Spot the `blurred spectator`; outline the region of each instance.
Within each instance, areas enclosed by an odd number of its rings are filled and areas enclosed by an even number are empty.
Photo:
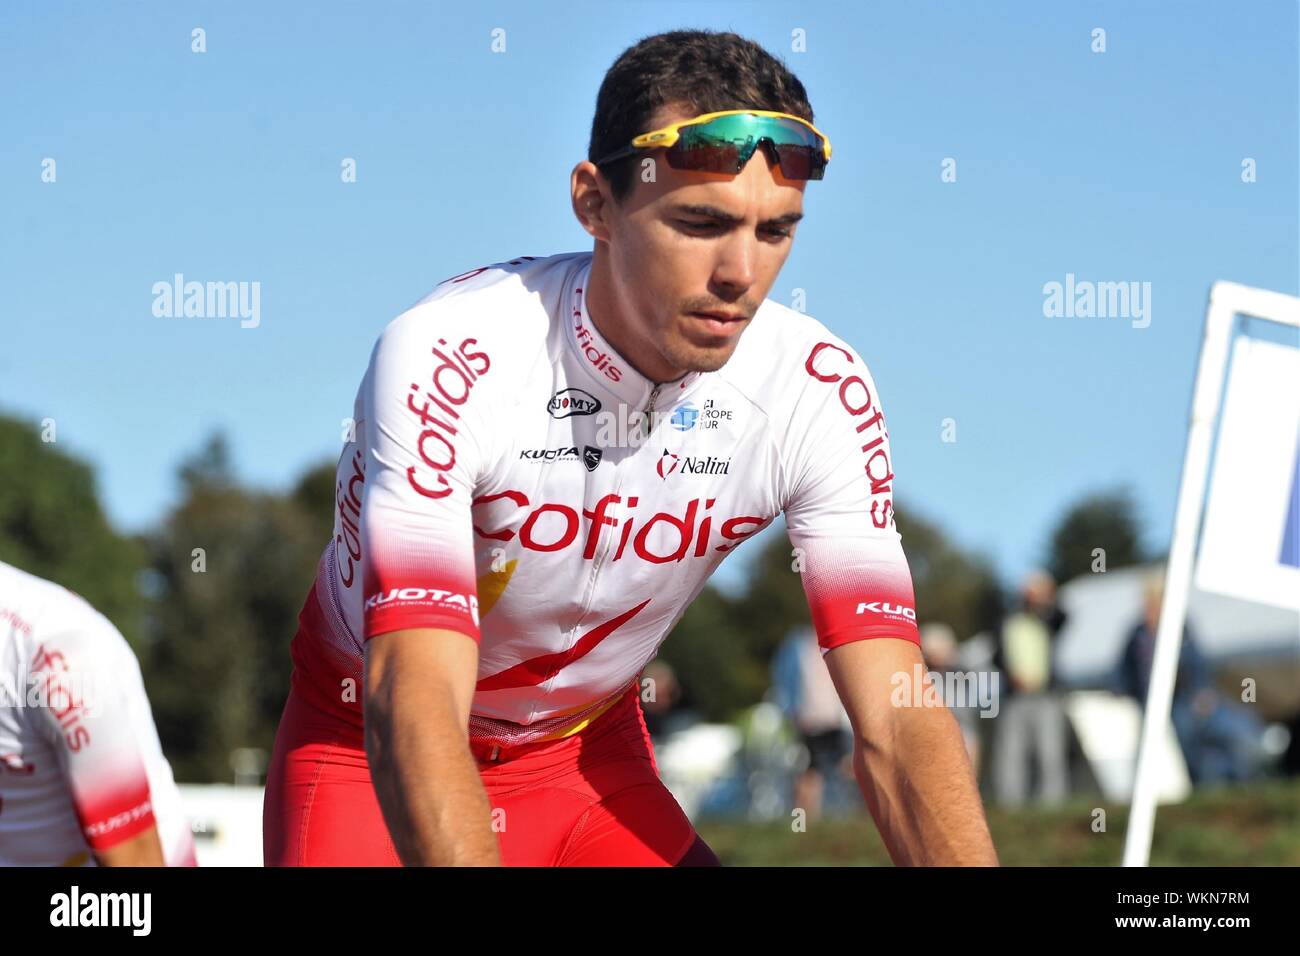
[[[664,661],[655,659],[646,666],[641,675],[641,706],[646,726],[653,743],[657,744],[671,734],[690,726],[698,719],[694,713],[683,706],[683,692],[672,668]]]
[[[844,775],[846,760],[851,751],[852,737],[847,717],[826,665],[814,631],[808,627],[793,632],[778,648],[772,663],[773,689],[776,702],[793,725],[808,756],[808,764],[796,779],[793,792],[794,805],[805,810],[809,820],[820,815],[827,782]]]
[[[942,622],[934,622],[921,626],[920,631],[922,653],[928,670],[941,685],[946,687],[944,675],[961,672],[956,636],[951,627]],[[959,702],[945,699],[945,702],[958,722],[975,774],[978,779],[980,753],[978,727],[978,713],[974,701]]]
[[[1171,709],[1171,721],[1194,785],[1247,780],[1257,775],[1266,756],[1262,744],[1264,727],[1246,707],[1234,706],[1214,688],[1208,663],[1196,643],[1189,624],[1185,622]],[[1140,707],[1145,708],[1163,594],[1163,576],[1156,574],[1149,577],[1144,585],[1144,615],[1129,632],[1116,674],[1117,690],[1136,699]]]
[[[1064,711],[1058,698],[1053,663],[1053,646],[1067,615],[1056,604],[1055,581],[1046,571],[1034,570],[1022,582],[1020,608],[1003,621],[994,660],[1004,676],[1000,684],[1003,698],[996,722],[993,761],[995,796],[1000,803],[1013,806],[1024,804],[1029,794],[1031,773],[1036,759],[1039,786],[1038,797],[1042,803],[1060,803],[1068,794],[1067,731]]]

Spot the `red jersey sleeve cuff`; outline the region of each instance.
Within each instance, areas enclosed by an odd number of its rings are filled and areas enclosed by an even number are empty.
[[[92,850],[104,850],[109,849],[155,826],[156,822],[150,799],[146,798],[143,803],[108,816],[103,816],[88,822],[83,819],[83,832],[88,843]]]
[[[894,638],[904,640],[920,646],[919,632],[914,626],[908,627],[895,624],[874,624],[870,625],[853,625],[836,629],[824,634],[819,633],[818,638],[819,645],[826,651],[839,646],[857,641],[882,638]]]
[[[466,635],[477,643],[480,639],[480,628],[471,620],[462,614],[450,613],[443,611],[426,611],[393,609],[395,611],[374,613],[366,619],[364,639],[367,642],[378,635],[395,631],[420,628],[429,629],[452,630]]]

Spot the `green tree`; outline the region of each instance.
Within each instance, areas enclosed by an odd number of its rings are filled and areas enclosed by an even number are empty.
[[[137,587],[137,575],[143,568],[145,555],[138,541],[117,534],[109,524],[98,499],[92,470],[86,463],[60,450],[55,442],[42,440],[50,434],[33,424],[0,415],[0,560],[77,592],[115,624],[133,646],[139,646],[144,603]]]
[[[311,525],[311,533],[324,545],[332,535],[336,497],[336,478],[337,464],[333,462],[324,462],[303,473],[289,497]]]
[[[254,493],[238,486],[223,438],[215,436],[179,469],[185,497],[150,541],[156,596],[147,669],[156,722],[178,778],[189,780],[228,780],[231,774],[230,755],[235,748],[257,747],[269,754],[289,684],[289,644],[329,532],[322,533],[322,515],[305,510],[312,473],[288,496]]]
[[[736,712],[760,699],[767,685],[767,674],[763,660],[754,647],[753,635],[737,624],[737,604],[714,587],[706,585],[675,627],[659,651],[658,657],[671,667],[684,693],[683,704],[691,706],[704,720],[723,721],[730,719]]]
[[[1094,573],[1095,549],[1104,550],[1106,570],[1143,563],[1148,559],[1140,546],[1140,524],[1134,499],[1130,488],[1122,487],[1112,490],[1092,493],[1067,509],[1050,534],[1046,566],[1058,583],[1064,583],[1079,575]]]
[[[950,541],[937,526],[909,511],[902,511],[896,518],[913,583],[918,623],[941,622],[950,626],[960,641],[979,633],[997,628],[1003,611],[1001,586],[991,563],[984,555],[963,550]]]

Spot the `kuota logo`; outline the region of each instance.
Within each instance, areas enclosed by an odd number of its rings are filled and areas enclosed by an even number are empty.
[[[413,587],[391,589],[373,594],[366,599],[364,608],[367,612],[381,608],[385,605],[396,603],[402,604],[411,603],[434,604],[450,607],[469,613],[475,625],[479,624],[478,603],[476,595],[466,595],[441,589]]]
[[[900,616],[912,621],[916,621],[916,613],[914,609],[903,605],[877,601],[868,603],[864,602],[858,604],[856,614],[863,614],[869,612],[886,616]]]

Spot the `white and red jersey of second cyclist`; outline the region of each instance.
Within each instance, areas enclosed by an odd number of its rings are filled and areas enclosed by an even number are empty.
[[[107,849],[156,825],[166,865],[195,865],[195,847],[169,764],[163,755],[136,658],[117,628],[82,598],[58,585],[0,562],[0,866],[94,865],[93,851]]]
[[[445,280],[382,332],[356,398],[353,439],[343,450],[337,470],[334,530],[294,638],[295,686],[322,705],[359,722],[364,644],[378,634],[409,628],[453,629],[479,641],[479,665],[470,736],[519,743],[567,736],[591,721],[634,681],[723,558],[783,513],[821,648],[885,636],[919,643],[910,573],[893,519],[894,470],[880,397],[862,357],[812,317],[765,299],[724,367],[657,384],[640,374],[606,342],[586,308],[590,252],[506,261]]]

